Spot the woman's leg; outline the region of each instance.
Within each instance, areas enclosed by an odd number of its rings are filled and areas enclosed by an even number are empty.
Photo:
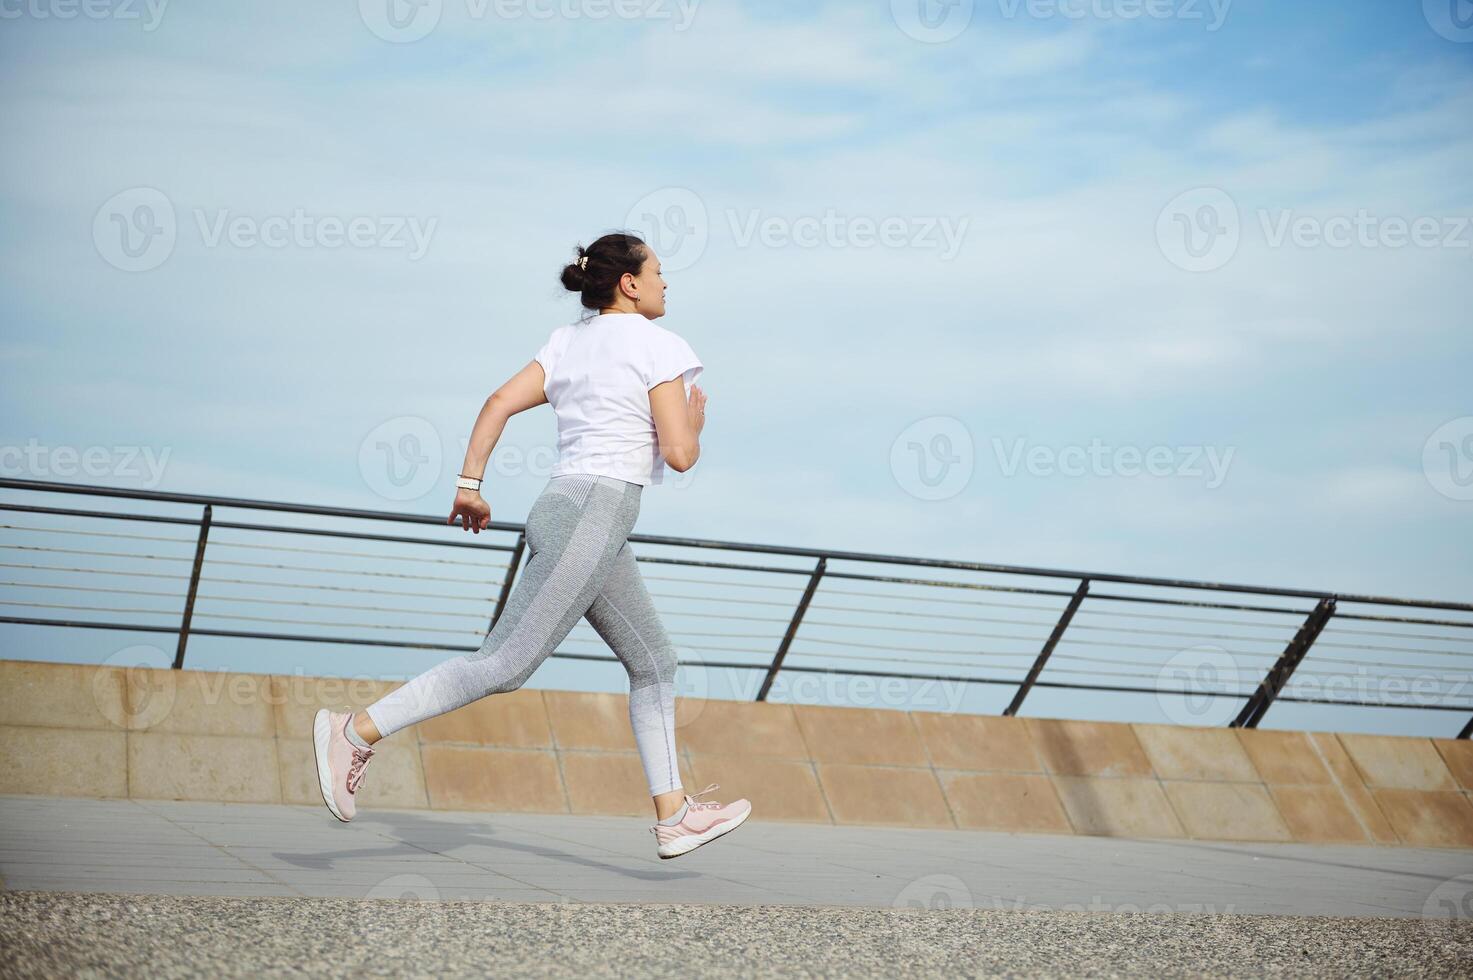
[[[489,695],[518,689],[566,636],[592,604],[637,516],[640,486],[600,477],[568,476],[553,479],[534,504],[527,521],[528,560],[505,609],[477,652],[448,660],[415,677],[364,710],[380,738]]]
[[[675,745],[675,680],[678,654],[665,631],[638,568],[633,551],[626,541],[616,554],[613,564],[585,617],[620,659],[629,677],[629,716],[656,809],[658,820],[678,811],[683,798]]]

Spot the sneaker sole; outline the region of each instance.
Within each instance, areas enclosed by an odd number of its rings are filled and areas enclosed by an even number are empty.
[[[331,770],[328,764],[328,748],[331,734],[328,709],[319,709],[314,718],[313,736],[316,766],[319,779],[319,786],[325,804],[334,817],[343,822],[350,822],[340,812],[333,799]]]
[[[661,853],[657,855],[662,859],[669,859],[683,855],[736,829],[749,817],[752,812],[749,808],[746,812],[730,821],[717,825],[698,835],[691,835],[679,839],[674,846],[680,848],[672,853]]]

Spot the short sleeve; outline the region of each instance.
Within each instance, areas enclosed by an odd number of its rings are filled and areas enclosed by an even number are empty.
[[[560,328],[551,334],[534,356],[534,360],[541,364],[544,370],[545,378],[550,378],[556,363],[560,337]]]
[[[696,382],[703,372],[703,365],[686,340],[676,334],[667,332],[658,337],[651,349],[645,376],[645,386],[648,391],[659,384],[681,377],[687,390]]]

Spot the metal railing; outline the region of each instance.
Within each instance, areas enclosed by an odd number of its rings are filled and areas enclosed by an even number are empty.
[[[804,674],[1002,687],[1013,692],[1002,714],[1016,715],[1035,691],[1152,695],[1160,699],[1235,699],[1230,726],[1255,728],[1274,703],[1415,709],[1468,714],[1458,738],[1473,735],[1473,603],[1433,601],[640,534],[629,542],[675,553],[637,556],[642,565],[680,570],[678,577],[645,572],[665,621],[697,620],[703,628],[737,623],[717,633],[670,629],[685,663],[761,676],[755,699],[766,701],[780,679]],[[6,513],[66,519],[49,525],[0,521],[3,575],[0,623],[174,634],[174,668],[183,668],[191,637],[203,636],[452,651],[476,650],[505,607],[526,553],[525,525],[496,521],[474,538],[432,516],[259,500],[0,478],[0,489],[146,502],[189,512],[160,514],[0,501]],[[45,602],[40,599],[105,595],[174,600],[170,609]],[[221,519],[216,511],[290,515],[343,527]],[[351,610],[352,621],[292,618],[287,611]],[[615,662],[607,653],[582,653],[558,648],[556,659]],[[117,580],[173,582],[173,592],[121,587]],[[129,550],[64,546],[84,536]],[[473,644],[429,640],[423,634],[474,635]],[[269,623],[274,630],[207,625],[219,621]],[[395,534],[360,529],[365,521],[396,525]],[[455,602],[452,609],[415,607],[423,599]],[[756,645],[712,646],[712,639],[762,641]],[[484,630],[448,624],[467,619],[488,623]],[[566,642],[602,645],[598,638],[568,635]],[[413,583],[435,583],[436,591],[413,591]],[[437,538],[407,533],[435,526]],[[10,615],[26,607],[52,615]],[[769,632],[738,631],[763,622]],[[667,607],[694,600],[705,608]],[[687,591],[662,591],[672,581]]]

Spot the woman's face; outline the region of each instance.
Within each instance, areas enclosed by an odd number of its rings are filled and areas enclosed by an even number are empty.
[[[646,258],[642,265],[638,276],[632,276],[626,280],[626,292],[636,294],[639,300],[637,311],[652,319],[665,314],[665,294],[667,286],[661,275],[659,257],[646,246]]]

